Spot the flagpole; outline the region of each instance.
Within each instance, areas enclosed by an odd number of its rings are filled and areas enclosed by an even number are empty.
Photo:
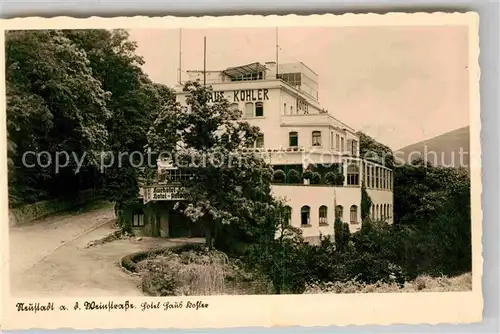
[[[278,27],[276,27],[275,35],[276,41],[276,78],[278,78],[279,72],[279,42],[278,31]]]
[[[178,75],[179,85],[183,84],[182,83],[182,28],[180,28],[179,31],[179,66]]]
[[[206,84],[206,35],[204,38],[204,62],[203,77],[204,87]]]

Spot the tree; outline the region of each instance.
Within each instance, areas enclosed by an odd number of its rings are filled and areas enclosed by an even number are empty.
[[[343,222],[337,217],[334,224],[334,229],[335,247],[338,253],[343,253],[347,251],[349,243],[349,241],[351,237],[350,233],[349,226],[348,224]]]
[[[104,170],[104,186],[102,193],[111,201],[116,202],[117,210],[123,206],[137,201],[139,186],[138,182],[142,175],[154,168],[156,161],[145,161],[146,156],[151,160],[156,158],[147,155],[146,148],[148,131],[159,112],[176,100],[173,91],[165,86],[153,83],[143,71],[141,67],[145,61],[135,53],[137,44],[129,40],[129,34],[124,30],[69,30],[64,32],[73,42],[86,51],[95,77],[99,79],[105,89],[112,94],[107,104],[111,112],[111,116],[106,124],[110,136],[107,145],[109,159]]]
[[[245,258],[246,263],[253,269],[257,269],[262,273],[267,276],[272,283],[275,294],[292,293],[302,293],[308,280],[311,276],[311,271],[308,262],[308,253],[310,252],[311,246],[305,244],[300,230],[289,225],[288,216],[284,202],[279,200],[272,200],[267,204],[259,203],[257,211],[255,211],[258,223],[251,225],[254,227],[252,233],[255,237],[248,254]]]
[[[6,63],[8,139],[10,143],[9,157],[11,164],[9,184],[11,199],[18,202],[38,200],[44,196],[29,196],[35,192],[47,190],[45,196],[55,196],[79,189],[79,177],[75,176],[76,164],[73,159],[61,161],[61,165],[67,163],[66,169],[58,173],[48,157],[55,159],[57,153],[63,152],[81,158],[90,153],[84,161],[86,165],[91,164],[95,153],[103,149],[109,136],[105,124],[111,115],[107,106],[109,94],[94,76],[87,54],[60,31],[47,30],[43,31],[10,31],[6,33]],[[28,167],[23,161],[24,153],[29,151],[48,152],[43,163],[49,167]]]
[[[364,181],[362,181],[361,192],[361,206],[360,204],[361,212],[361,217],[363,223],[370,215],[370,211],[372,206],[372,201],[366,190],[366,187]]]
[[[367,160],[381,164],[389,168],[394,168],[394,156],[392,150],[387,146],[378,142],[371,137],[360,131],[355,134],[359,137],[360,143],[360,156]]]
[[[273,170],[258,154],[241,152],[243,148],[257,139],[259,129],[241,121],[241,111],[230,109],[228,101],[210,102],[211,88],[201,86],[197,83],[187,83],[184,88],[187,107],[182,107],[177,103],[172,103],[158,114],[153,126],[148,134],[149,146],[152,150],[162,152],[171,152],[173,162],[181,174],[191,176],[181,181],[181,191],[185,206],[183,212],[194,221],[200,220],[204,226],[207,246],[212,247],[216,232],[221,224],[237,223],[251,234],[251,226],[257,224],[256,210],[262,205],[268,205],[272,199],[270,184],[272,180]]]

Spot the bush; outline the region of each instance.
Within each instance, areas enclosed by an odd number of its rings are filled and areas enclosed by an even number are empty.
[[[324,177],[325,183],[329,185],[336,185],[337,175],[333,172],[327,172]]]
[[[311,179],[311,183],[314,184],[320,184],[321,180],[321,176],[318,172],[314,172],[313,174],[312,172]]]
[[[336,177],[336,185],[341,186],[345,183],[344,182],[345,178],[343,174],[337,174]]]
[[[225,277],[228,264],[228,258],[224,253],[213,250],[206,250],[202,251],[189,251],[178,254],[173,252],[167,251],[159,255],[142,262],[137,267],[143,274],[142,288],[151,295],[160,296],[182,295],[186,296],[195,295],[219,295],[224,293],[225,287]]]
[[[292,184],[302,183],[301,182],[300,173],[296,170],[292,169],[288,172],[288,182]]]
[[[398,284],[395,282],[386,282],[380,281],[370,284],[365,283],[355,280],[351,280],[344,282],[317,282],[308,285],[304,293],[309,294],[334,293],[375,293],[398,292],[438,292],[461,291],[468,291],[472,290],[472,274],[469,273],[454,277],[449,278],[444,276],[434,278],[425,275],[419,276],[413,281],[406,282],[405,284]]]
[[[273,172],[273,182],[278,183],[283,183],[285,180],[285,175],[284,171],[278,169]]]
[[[307,180],[311,180],[313,175],[313,173],[311,171],[307,170],[305,171],[304,172],[302,176],[303,179]]]

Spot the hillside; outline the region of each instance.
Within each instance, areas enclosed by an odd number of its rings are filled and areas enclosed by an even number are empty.
[[[419,154],[422,158],[427,151],[427,159],[434,165],[441,165],[457,167],[461,165],[460,149],[462,148],[463,152],[462,165],[468,169],[470,160],[469,153],[469,126],[467,126],[414,144],[407,146],[395,151],[399,159],[405,159],[405,163],[415,159]]]

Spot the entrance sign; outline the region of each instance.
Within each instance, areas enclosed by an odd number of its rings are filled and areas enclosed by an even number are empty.
[[[144,192],[143,199],[144,204],[151,201],[175,201],[183,199],[180,193],[181,188],[177,186],[161,186],[157,187],[152,187],[144,188]]]

